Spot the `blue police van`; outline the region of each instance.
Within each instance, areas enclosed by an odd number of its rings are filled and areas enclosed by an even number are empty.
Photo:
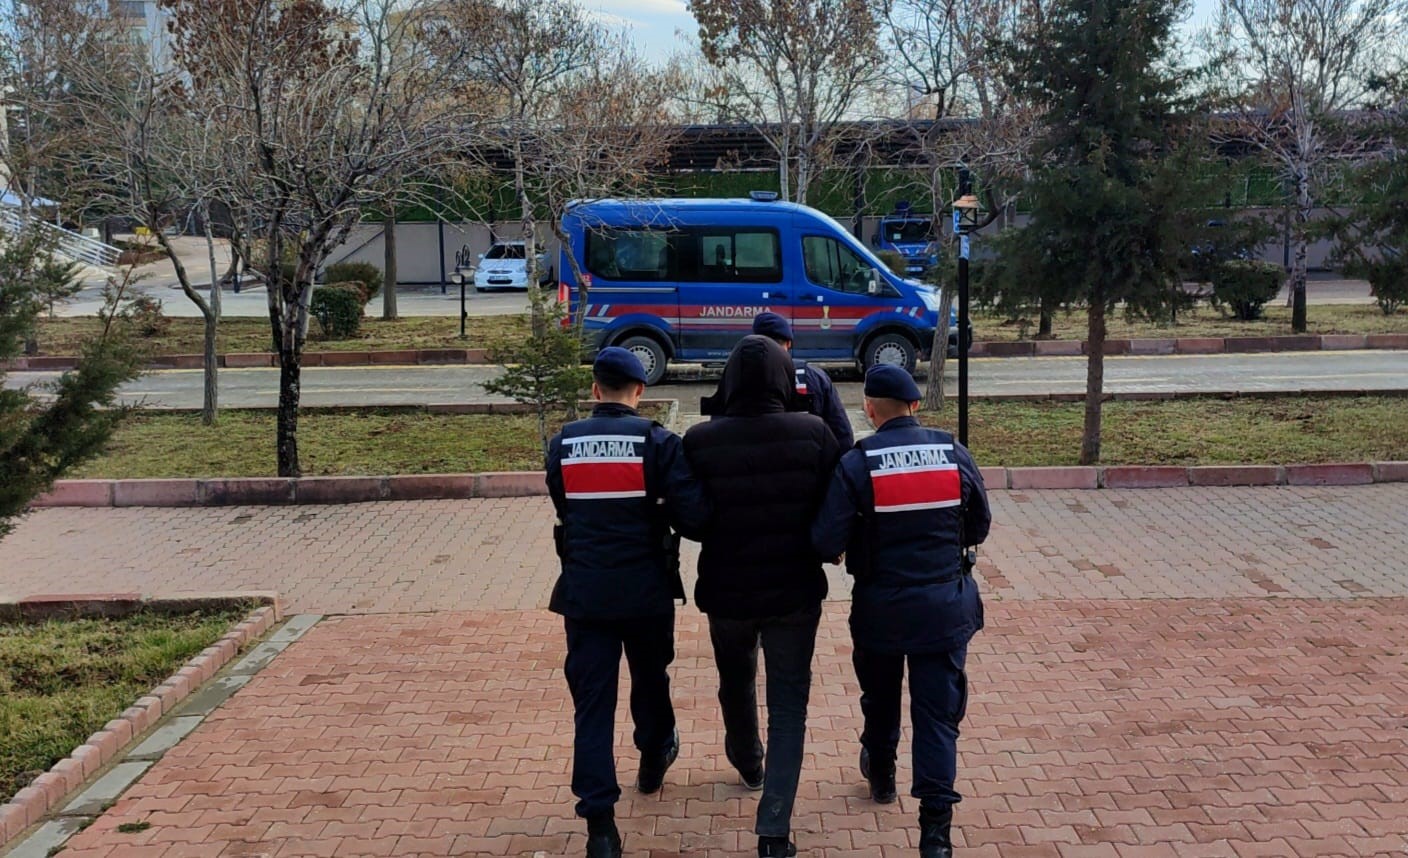
[[[928,357],[937,323],[939,296],[932,287],[897,276],[835,220],[813,208],[781,201],[771,192],[754,192],[748,199],[655,199],[590,201],[570,206],[562,221],[567,240],[558,269],[562,278],[557,296],[573,316],[580,312],[592,350],[611,345],[624,347],[639,356],[652,384],[663,379],[669,361],[707,363],[724,361],[737,341],[751,331],[753,317],[768,310],[791,319],[795,356],[814,361],[854,361],[866,368],[877,363],[900,364],[912,371],[917,361]],[[584,282],[578,283],[568,253],[575,254]],[[953,315],[949,319],[950,352],[956,347]]]
[[[872,243],[877,249],[897,252],[905,259],[908,273],[912,275],[922,275],[938,265],[939,260],[934,218],[924,215],[913,213],[908,202],[901,202],[896,205],[894,213],[882,217]]]

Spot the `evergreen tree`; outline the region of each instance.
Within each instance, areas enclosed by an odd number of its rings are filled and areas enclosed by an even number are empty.
[[[1040,307],[1084,305],[1088,316],[1088,364],[1085,422],[1080,461],[1088,465],[1099,462],[1105,342],[1108,314],[1123,302],[1127,314],[1165,320],[1179,293],[1179,262],[1196,215],[1191,206],[1197,192],[1190,168],[1195,149],[1178,145],[1186,136],[1189,113],[1181,98],[1186,78],[1173,70],[1174,29],[1185,4],[1163,0],[1058,0],[1041,26],[1008,50],[1012,59],[1010,85],[1042,111],[1042,118],[1025,197],[1031,212],[1030,225],[1000,237],[998,274],[1006,283],[1029,284]]]
[[[58,476],[101,450],[124,412],[113,407],[119,385],[136,376],[137,357],[126,341],[112,329],[110,313],[104,335],[86,345],[79,365],[37,396],[31,390],[0,388],[0,539],[13,528],[13,519],[23,513],[32,499],[50,487]],[[25,340],[33,337],[37,321],[60,277],[65,283],[71,276],[66,266],[55,265],[41,237],[28,232],[12,235],[0,231],[0,383],[5,379],[4,363],[18,356]]]
[[[1358,188],[1359,199],[1347,215],[1333,218],[1326,223],[1326,231],[1336,239],[1335,253],[1347,275],[1368,279],[1374,298],[1385,315],[1392,315],[1408,304],[1408,73],[1378,82],[1378,94],[1389,102],[1374,113],[1367,127],[1357,129],[1361,135],[1374,135],[1381,143],[1377,152],[1357,168],[1351,176],[1352,187]]]

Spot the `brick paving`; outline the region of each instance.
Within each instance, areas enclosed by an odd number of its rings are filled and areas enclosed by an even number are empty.
[[[994,604],[971,657],[972,694],[961,763],[959,830],[964,856],[1401,856],[1408,848],[1408,673],[1402,644],[1404,600],[1260,600],[1016,601]],[[100,820],[71,841],[63,856],[403,856],[581,854],[583,841],[567,787],[571,713],[560,669],[564,651],[556,618],[538,610],[333,618],[316,627],[165,758]],[[661,796],[643,798],[628,787],[618,812],[629,854],[723,856],[749,852],[754,802],[722,764],[712,671],[701,617],[689,609],[682,613],[673,688],[685,746]],[[868,802],[854,768],[858,714],[842,605],[832,604],[825,615],[818,651],[808,750],[794,827],[805,855],[914,855],[913,800],[884,808]],[[618,733],[623,779],[635,774],[625,726]],[[121,834],[118,825],[149,822],[141,833]]]
[[[1408,483],[1359,487],[993,492],[998,524],[982,561],[989,625],[972,646],[970,707],[962,748],[958,833],[964,858],[1172,856],[1406,856],[1408,847]],[[568,787],[572,713],[560,669],[564,654],[559,620],[541,609],[554,576],[545,500],[529,499],[287,508],[44,510],[0,545],[0,596],[131,589],[153,594],[277,588],[293,610],[335,614],[312,629],[148,772],[116,805],[68,844],[63,856],[521,856],[582,854],[583,840]],[[673,690],[685,747],[661,797],[638,796],[624,704],[617,737],[625,795],[618,811],[629,855],[750,855],[756,794],[745,792],[722,760],[715,680],[703,619],[691,605],[681,611]],[[914,802],[883,808],[869,803],[854,767],[859,715],[843,601],[828,604],[818,645],[806,764],[794,827],[805,855],[914,855]],[[844,575],[834,574],[833,598],[845,599]],[[151,824],[138,833],[116,831],[129,821]]]
[[[279,590],[291,610],[333,613],[543,608],[557,569],[550,542],[551,510],[545,498],[410,502],[329,506],[174,509],[47,509],[32,514],[0,547],[0,599],[43,593],[137,591],[153,595],[236,590]],[[985,591],[999,599],[1295,596],[1323,598],[1408,595],[1408,483],[1352,487],[1206,488],[1080,491],[992,492],[997,524],[982,556]],[[833,597],[846,597],[845,575],[833,572]]]

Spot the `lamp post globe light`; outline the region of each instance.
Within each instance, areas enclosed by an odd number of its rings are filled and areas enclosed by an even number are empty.
[[[958,273],[958,357],[958,441],[966,447],[968,443],[969,378],[968,356],[971,345],[969,334],[970,304],[969,279],[970,235],[984,224],[982,206],[977,196],[973,193],[971,173],[965,168],[959,170],[959,196],[951,203],[954,233],[959,240]]]

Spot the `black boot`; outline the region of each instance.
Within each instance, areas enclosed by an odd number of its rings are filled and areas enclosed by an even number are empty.
[[[933,807],[921,805],[920,814],[920,858],[952,858],[953,852],[951,838],[952,806]]]
[[[859,765],[862,776],[869,782],[872,799],[878,803],[885,804],[893,803],[896,799],[896,768],[893,759],[886,764],[872,761],[868,750],[862,746]]]
[[[796,846],[786,837],[774,837],[760,836],[758,844],[758,855],[762,858],[790,858],[797,855]]]
[[[602,816],[589,818],[588,822],[587,858],[622,858],[622,842],[611,813]]]
[[[661,756],[648,759],[643,757],[638,772],[637,787],[643,794],[652,794],[660,790],[666,773],[669,768],[677,759],[680,748],[678,728],[673,733],[671,744],[665,753]]]

